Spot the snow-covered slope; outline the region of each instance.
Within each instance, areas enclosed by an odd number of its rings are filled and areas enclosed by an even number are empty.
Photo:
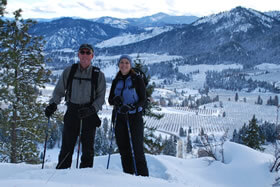
[[[145,29],[149,31],[148,32],[137,34],[125,34],[121,36],[117,36],[101,42],[101,43],[96,44],[95,46],[99,48],[108,47],[118,46],[125,45],[132,43],[138,42],[146,39],[151,38],[164,32],[171,30],[174,27],[170,27],[158,27],[147,29]]]
[[[150,177],[138,177],[122,173],[121,168],[119,154],[112,155],[109,170],[106,170],[107,156],[95,157],[95,164],[94,168],[82,169],[74,169],[75,161],[74,159],[72,169],[64,170],[55,170],[57,151],[47,150],[47,159],[49,159],[44,170],[41,169],[41,165],[14,164],[0,163],[0,186],[5,187],[72,187],[85,187],[89,186],[96,187],[110,187],[114,186],[131,187],[153,187],[157,186],[166,187],[174,186],[179,187],[271,187],[274,181],[275,173],[269,173],[270,161],[274,158],[270,155],[258,152],[242,145],[226,142],[224,146],[225,154],[225,164],[219,161],[215,161],[210,164],[209,159],[204,158],[184,159],[180,159],[175,157],[159,155],[160,156],[147,155],[147,160],[150,173]]]

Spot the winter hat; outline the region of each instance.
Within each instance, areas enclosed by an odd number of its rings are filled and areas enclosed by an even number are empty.
[[[87,49],[92,51],[93,53],[94,51],[93,47],[89,44],[83,44],[79,47],[79,51],[83,49]]]
[[[133,63],[132,58],[128,55],[121,55],[118,61],[118,66],[119,64],[122,59],[127,59],[130,63],[130,64],[132,68],[134,64]]]

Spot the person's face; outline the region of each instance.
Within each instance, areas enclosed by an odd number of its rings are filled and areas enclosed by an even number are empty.
[[[78,54],[79,60],[80,58],[80,63],[81,67],[85,69],[86,68],[91,64],[91,60],[92,60],[94,55],[92,51],[93,50],[85,49],[81,49]]]
[[[127,75],[131,69],[131,65],[129,61],[130,60],[123,58],[125,59],[121,59],[121,61],[119,63],[119,69],[123,75]]]

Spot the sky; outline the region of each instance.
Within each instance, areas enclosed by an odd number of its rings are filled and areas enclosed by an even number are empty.
[[[280,0],[105,0],[107,1],[101,0],[8,0],[7,11],[10,13],[20,8],[23,10],[23,18],[48,18],[67,17],[94,18],[98,18],[104,16],[109,16],[119,18],[137,18],[145,16],[149,16],[161,12],[171,15],[194,15],[199,17],[206,16],[224,11],[227,11],[238,6],[242,6],[246,8],[251,8],[260,11],[265,11],[280,10]],[[11,13],[8,17],[12,17]]]

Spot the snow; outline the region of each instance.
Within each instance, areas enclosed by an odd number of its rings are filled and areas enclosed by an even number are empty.
[[[173,28],[171,27],[156,27],[154,28],[150,28],[150,32],[138,34],[130,34],[130,33],[115,37],[109,39],[95,45],[96,47],[101,48],[107,47],[120,46],[129,44],[141,41],[147,39],[151,38],[164,32],[170,31]]]
[[[78,169],[74,167],[76,160],[73,160],[73,164],[71,169],[63,170],[55,170],[58,149],[51,150],[47,150],[47,161],[45,164],[45,169],[41,170],[41,165],[16,164],[6,163],[0,163],[0,186],[11,187],[70,187],[80,187],[95,186],[110,187],[114,186],[131,187],[141,187],[139,186],[152,187],[156,186],[167,187],[173,186],[180,187],[258,187],[270,187],[273,183],[277,173],[270,173],[269,170],[273,156],[268,154],[259,152],[245,146],[230,142],[225,142],[224,147],[225,163],[218,161],[214,161],[209,158],[198,158],[182,159],[170,156],[160,155],[146,155],[150,177],[135,176],[123,173],[121,167],[119,154],[113,154],[111,157],[110,166],[107,171],[106,167],[108,155],[95,157],[94,168]],[[76,158],[74,154],[73,158]]]

